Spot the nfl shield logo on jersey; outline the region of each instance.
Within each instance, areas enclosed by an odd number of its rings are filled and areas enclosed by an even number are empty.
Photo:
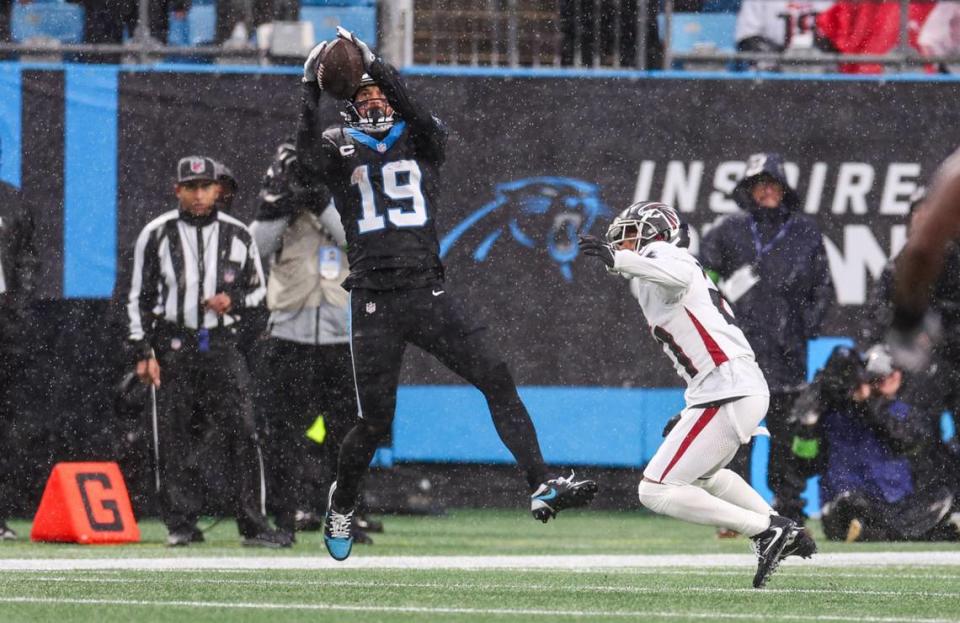
[[[368,314],[372,314],[375,313],[376,309],[376,303],[374,302],[368,302],[365,307],[365,309]]]

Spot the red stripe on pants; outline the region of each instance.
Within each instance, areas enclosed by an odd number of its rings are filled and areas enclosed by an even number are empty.
[[[681,443],[677,451],[660,477],[659,481],[661,484],[671,470],[680,459],[695,439],[718,412],[721,407],[711,407],[704,410]]]

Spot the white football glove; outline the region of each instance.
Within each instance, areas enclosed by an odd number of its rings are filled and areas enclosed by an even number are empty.
[[[365,71],[369,71],[369,67],[376,59],[376,55],[372,52],[368,45],[358,38],[351,32],[339,26],[337,28],[337,36],[342,39],[349,41],[355,45],[361,53],[364,69]]]
[[[305,83],[318,82],[318,71],[320,64],[320,58],[327,44],[326,40],[321,42],[311,49],[304,64],[304,71],[302,81]]]

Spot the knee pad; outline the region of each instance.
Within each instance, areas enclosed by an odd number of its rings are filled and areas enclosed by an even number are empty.
[[[656,513],[661,514],[669,498],[671,485],[658,484],[647,480],[642,480],[638,487],[638,494],[641,504]]]

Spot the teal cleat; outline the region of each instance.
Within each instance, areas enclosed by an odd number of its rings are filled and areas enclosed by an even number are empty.
[[[336,481],[331,486],[328,497],[327,511],[324,518],[323,531],[324,543],[331,557],[338,561],[346,560],[350,555],[354,539],[353,534],[354,508],[344,514],[333,507],[333,496],[336,489]]]
[[[574,481],[575,474],[571,473],[569,478],[560,477],[552,479],[540,484],[536,490],[531,496],[531,511],[535,519],[547,523],[549,519],[554,518],[559,511],[568,508],[587,506],[593,499],[598,490],[598,486],[594,481],[588,480]]]

